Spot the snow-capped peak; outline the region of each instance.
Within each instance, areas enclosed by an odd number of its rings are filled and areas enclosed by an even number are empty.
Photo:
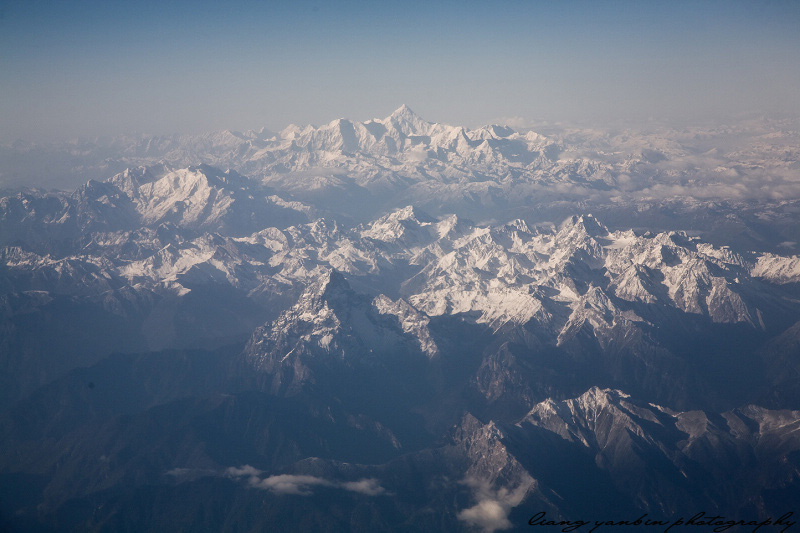
[[[388,117],[381,122],[387,126],[392,126],[398,130],[403,134],[408,136],[419,135],[429,135],[432,124],[424,120],[411,110],[407,105],[403,104]]]
[[[342,274],[335,269],[331,269],[320,276],[317,282],[312,285],[307,292],[307,294],[319,297],[326,300],[340,297],[352,291],[349,285]]]
[[[435,232],[433,226],[434,220],[426,214],[410,205],[383,216],[374,222],[361,232],[361,237],[384,242],[399,242],[410,247],[428,243]]]
[[[388,118],[398,120],[411,121],[415,121],[422,120],[410,107],[405,104],[403,104],[393,112]]]
[[[589,236],[595,237],[608,235],[609,232],[607,228],[603,225],[591,214],[586,214],[584,215],[578,215],[567,218],[561,225],[561,230],[571,231],[577,229],[582,230]]]

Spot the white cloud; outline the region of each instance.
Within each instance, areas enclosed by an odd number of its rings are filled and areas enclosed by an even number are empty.
[[[368,496],[376,496],[389,493],[381,486],[379,480],[372,478],[364,478],[354,481],[335,481],[315,476],[286,474],[276,475],[261,478],[263,472],[249,465],[244,465],[240,467],[228,467],[223,474],[227,477],[238,478],[247,477],[247,484],[251,487],[270,491],[277,494],[289,494],[307,496],[313,494],[313,487],[325,487],[336,488]],[[172,474],[171,470],[168,474]]]
[[[252,476],[258,476],[262,474],[262,471],[255,468],[249,465],[244,465],[238,468],[234,467],[227,468],[225,472],[227,476],[231,477]]]
[[[505,529],[509,529],[512,525],[507,517],[510,508],[502,502],[489,499],[480,501],[478,504],[470,508],[463,510],[457,515],[458,519],[479,527],[488,532]]]
[[[347,490],[370,496],[375,496],[386,493],[386,490],[382,487],[377,479],[371,478],[366,478],[361,480],[352,482],[345,482],[341,484],[341,487]]]
[[[335,486],[335,484],[323,478],[305,475],[275,475],[263,479],[253,478],[250,479],[250,486],[261,489],[268,490],[277,494],[311,495],[313,486]]]
[[[508,515],[511,509],[521,503],[525,496],[530,483],[521,483],[513,490],[503,487],[495,490],[488,482],[468,478],[462,482],[471,487],[477,504],[458,513],[457,518],[462,521],[479,528],[488,533],[511,528],[512,524],[508,519]]]

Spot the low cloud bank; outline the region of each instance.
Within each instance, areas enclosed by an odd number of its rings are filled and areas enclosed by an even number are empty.
[[[354,481],[337,481],[309,475],[299,475],[285,474],[262,477],[263,472],[249,465],[244,465],[240,467],[230,467],[225,472],[225,476],[236,479],[246,478],[247,485],[251,487],[272,492],[276,494],[286,494],[306,496],[313,494],[314,487],[323,487],[340,489],[368,496],[377,496],[389,493],[380,484],[379,480],[372,478],[364,478]]]

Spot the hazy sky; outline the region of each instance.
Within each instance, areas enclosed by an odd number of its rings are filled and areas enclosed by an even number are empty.
[[[68,1],[0,0],[0,143],[20,138],[37,141],[132,132],[157,134],[266,127],[275,131],[292,122],[321,124],[342,116],[358,120],[386,116],[404,102],[428,120],[475,126],[512,116],[538,120],[601,121],[615,119],[722,117],[743,112],[800,112],[800,1],[535,1],[381,2],[294,1],[270,2],[216,1]]]

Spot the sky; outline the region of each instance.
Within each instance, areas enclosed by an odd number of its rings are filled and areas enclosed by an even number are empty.
[[[0,0],[0,144],[20,139],[39,142],[133,133],[151,134],[194,133],[216,130],[281,129],[290,124],[323,124],[340,117],[362,120],[387,116],[404,102],[427,120],[473,127],[500,121],[575,121],[723,119],[744,114],[800,114],[800,0],[536,1],[306,1],[79,1]]]

